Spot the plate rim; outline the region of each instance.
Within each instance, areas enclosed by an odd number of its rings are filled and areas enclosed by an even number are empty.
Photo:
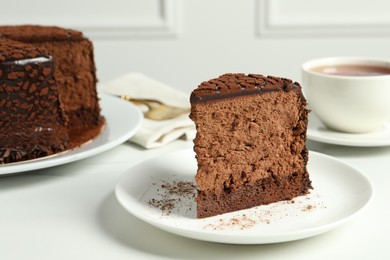
[[[116,183],[114,192],[117,200],[122,207],[130,214],[134,216],[138,219],[167,232],[193,239],[211,242],[233,244],[268,244],[286,242],[298,240],[311,237],[325,233],[338,227],[349,221],[369,206],[373,199],[375,192],[373,184],[366,174],[365,174],[352,165],[332,156],[309,150],[309,158],[314,155],[319,158],[333,161],[343,165],[356,173],[367,186],[368,197],[366,199],[359,208],[335,221],[332,221],[324,225],[303,229],[298,231],[294,230],[286,231],[285,232],[271,235],[267,234],[267,237],[263,237],[251,234],[243,234],[239,236],[236,234],[224,234],[223,236],[215,230],[209,230],[205,229],[201,231],[185,229],[163,223],[158,223],[155,217],[147,216],[142,216],[141,212],[137,212],[128,208],[128,206],[122,199],[122,185],[125,179],[130,175],[132,170],[143,165],[159,158],[169,156],[169,154],[188,151],[190,149],[181,149],[162,156],[157,156],[146,160],[136,164],[124,171]],[[257,240],[252,242],[248,242],[248,239],[252,239],[257,237]],[[200,221],[203,219],[192,219],[190,221]],[[209,236],[208,238],[204,238],[204,236]],[[192,233],[187,235],[186,232]],[[284,236],[283,240],[280,236]],[[136,208],[139,208],[140,203]],[[239,240],[243,238],[246,240]]]
[[[323,126],[316,114],[312,111],[309,115],[309,122],[307,132],[307,139],[313,141],[325,143],[330,144],[346,146],[357,147],[379,147],[390,146],[390,139],[380,139],[372,140],[360,139],[356,139],[365,135],[374,134],[375,132],[372,133],[362,134],[345,133],[328,130],[332,133],[335,133],[340,135],[344,135],[346,137],[357,137],[354,140],[348,139],[333,138],[326,135],[316,134],[319,132],[315,129],[319,126]],[[390,121],[383,129],[382,131],[386,133],[390,133]],[[314,121],[312,120],[316,120],[317,122],[315,126],[309,123]],[[382,130],[377,130],[380,132]]]
[[[106,118],[106,123],[103,130],[95,139],[87,141],[86,143],[80,146],[53,156],[43,157],[36,160],[30,160],[8,165],[6,164],[0,166],[0,177],[24,173],[31,171],[57,166],[73,162],[88,158],[111,149],[121,144],[133,136],[141,126],[143,119],[142,112],[134,105],[115,96],[104,93],[98,92],[99,102],[101,109],[101,114]],[[123,111],[115,108],[124,107],[126,106],[127,112],[131,111],[132,115],[132,126],[127,129],[121,129],[121,133],[114,137],[111,129],[115,128],[115,120],[112,120],[115,111]],[[102,143],[97,145],[100,141]]]

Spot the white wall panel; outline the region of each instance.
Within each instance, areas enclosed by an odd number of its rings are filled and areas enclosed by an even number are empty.
[[[366,56],[390,59],[390,1],[385,0],[219,0],[32,0],[10,0],[2,2],[0,10],[0,24],[20,24],[27,23],[50,24],[80,29],[94,41],[98,79],[100,84],[128,72],[137,71],[188,93],[201,82],[228,72],[258,73],[286,77],[301,81],[300,67],[303,62],[309,59],[330,56]]]
[[[135,0],[68,0],[64,1],[60,0],[35,0],[31,1],[21,0],[14,0],[10,1],[4,1],[0,9],[0,18],[2,24],[34,24],[55,25],[78,29],[83,31],[87,35],[94,38],[124,38],[144,36],[170,36],[175,35],[178,31],[179,26],[177,17],[179,13],[177,6],[177,0],[149,0],[145,1]]]
[[[260,36],[289,36],[287,37],[307,36],[382,36],[390,33],[390,1],[386,0],[371,0],[367,1],[345,0],[269,0],[257,0],[257,31]]]

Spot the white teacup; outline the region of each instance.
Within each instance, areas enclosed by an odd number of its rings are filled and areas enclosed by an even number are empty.
[[[313,60],[307,62],[302,65],[302,80],[303,90],[310,107],[319,119],[330,129],[344,132],[355,133],[364,133],[374,131],[382,127],[390,121],[390,61],[375,59],[355,57],[333,57]]]

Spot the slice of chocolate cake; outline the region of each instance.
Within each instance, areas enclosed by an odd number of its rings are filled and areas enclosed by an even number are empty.
[[[54,79],[54,66],[53,59],[46,51],[31,45],[6,39],[0,39],[0,164],[40,157],[53,154],[65,150],[69,145],[69,138],[67,130],[67,121],[59,101],[58,86]]]
[[[308,152],[305,144],[308,119],[308,110],[299,84],[283,78],[250,74],[226,74],[202,84],[191,93],[191,119],[195,122],[197,132],[194,144],[198,167],[195,179],[198,187],[197,202],[197,217],[201,218],[294,198],[300,195],[306,194],[311,187],[311,183],[307,170]]]

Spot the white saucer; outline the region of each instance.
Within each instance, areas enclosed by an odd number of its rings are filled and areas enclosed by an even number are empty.
[[[367,177],[356,169],[332,157],[311,151],[308,167],[314,189],[310,194],[296,198],[292,201],[285,201],[203,219],[196,219],[195,187],[188,184],[194,185],[194,176],[196,172],[196,161],[192,149],[175,152],[145,161],[131,168],[122,175],[117,184],[115,191],[117,199],[124,208],[136,217],[156,227],[178,235],[200,240],[234,244],[259,244],[283,242],[301,239],[321,234],[335,228],[348,221],[359,213],[371,201],[373,194],[373,186]],[[188,185],[180,188],[188,192],[179,196],[175,193],[177,184],[183,182]]]
[[[341,145],[348,146],[365,147],[369,147],[390,146],[390,123],[383,128],[377,131],[369,133],[359,134],[345,133],[341,132],[333,131],[325,127],[321,121],[317,118],[313,111],[309,115],[309,124],[307,132],[307,139],[325,143]]]
[[[8,175],[27,171],[40,169],[72,162],[93,156],[108,150],[124,142],[134,135],[139,128],[142,122],[143,116],[139,109],[132,104],[117,97],[105,94],[100,94],[100,105],[102,110],[102,114],[105,118],[106,124],[101,134],[93,140],[88,142],[80,147],[54,155],[40,158],[32,160],[0,165],[0,176]]]

